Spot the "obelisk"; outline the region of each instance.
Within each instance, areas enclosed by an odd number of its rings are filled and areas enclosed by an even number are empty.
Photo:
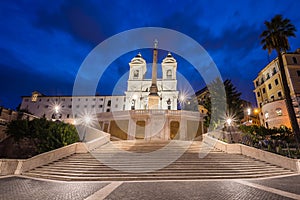
[[[158,42],[156,39],[154,42],[153,58],[152,69],[152,83],[150,89],[150,93],[148,97],[148,108],[151,109],[159,109],[159,102],[160,98],[158,94],[157,81],[157,56],[158,52],[157,48],[158,46]]]

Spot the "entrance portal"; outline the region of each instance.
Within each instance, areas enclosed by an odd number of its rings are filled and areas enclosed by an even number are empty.
[[[145,128],[146,124],[145,121],[137,121],[136,124],[136,133],[135,138],[138,139],[144,139],[145,137]]]

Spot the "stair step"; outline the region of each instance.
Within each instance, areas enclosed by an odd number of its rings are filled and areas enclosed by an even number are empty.
[[[210,148],[198,142],[192,143],[185,153],[176,160],[164,168],[152,172],[132,173],[127,171],[135,171],[139,172],[144,171],[165,163],[166,159],[163,155],[167,155],[171,158],[177,156],[177,151],[181,152],[184,148],[179,145],[177,146],[168,147],[168,151],[163,150],[162,157],[153,158],[149,156],[148,152],[155,151],[164,147],[169,143],[156,141],[147,142],[139,141],[135,142],[129,141],[116,141],[96,149],[92,153],[74,154],[51,163],[36,168],[23,173],[23,175],[27,176],[51,179],[56,180],[89,181],[94,181],[135,180],[177,180],[200,179],[222,179],[251,178],[265,177],[281,175],[293,174],[291,170],[284,169],[277,166],[238,154],[227,154],[219,150],[213,149],[203,158],[199,158],[199,152],[207,152]],[[110,166],[107,166],[99,161],[103,159],[110,161]],[[127,157],[131,152],[135,152],[134,157]],[[125,169],[123,171],[119,171],[110,167]],[[119,148],[119,150],[112,148],[112,144],[115,148]],[[182,142],[183,147],[186,143]]]

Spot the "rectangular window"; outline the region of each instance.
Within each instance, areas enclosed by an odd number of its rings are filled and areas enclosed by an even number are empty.
[[[282,93],[280,92],[278,92],[278,97],[282,97]]]
[[[262,89],[263,95],[266,91],[265,88]]]
[[[260,97],[260,92],[257,92],[257,96]]]
[[[299,78],[300,75],[300,70],[297,70],[297,74]]]
[[[278,85],[279,83],[278,79],[275,79],[275,85]]]
[[[109,100],[107,104],[107,106],[111,106],[111,100]]]
[[[272,89],[272,85],[270,84],[268,84],[269,91],[270,90]]]

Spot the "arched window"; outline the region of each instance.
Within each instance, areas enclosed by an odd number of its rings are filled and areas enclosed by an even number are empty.
[[[133,76],[134,79],[137,79],[139,76],[139,70],[135,70]]]
[[[167,79],[172,79],[172,70],[169,69],[169,71],[168,69],[166,75],[167,73]]]

